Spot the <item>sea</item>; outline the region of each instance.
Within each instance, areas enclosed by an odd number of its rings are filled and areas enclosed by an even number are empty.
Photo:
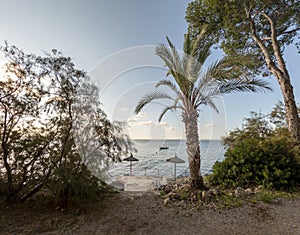
[[[137,151],[138,152],[133,152],[133,156],[139,160],[129,163],[131,162],[124,161],[111,165],[108,172],[110,178],[113,180],[117,179],[119,176],[130,175],[130,164],[132,164],[132,175],[145,176],[156,176],[174,178],[174,170],[175,164],[167,162],[166,160],[176,155],[179,158],[185,161],[184,163],[176,163],[176,177],[189,175],[189,171],[185,140],[134,140],[134,145]],[[200,143],[201,165],[201,171],[202,175],[208,175],[212,173],[212,167],[216,161],[222,161],[224,158],[225,148],[220,140],[201,140]],[[169,149],[160,150],[160,146],[167,146]]]

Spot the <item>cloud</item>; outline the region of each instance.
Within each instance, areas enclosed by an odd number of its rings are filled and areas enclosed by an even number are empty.
[[[166,122],[161,122],[153,121],[149,116],[147,113],[141,112],[140,114],[134,115],[127,119],[128,126],[130,127],[130,131],[131,137],[135,138],[139,138],[142,135],[148,134],[150,139],[151,138],[160,138],[175,139],[173,138],[181,139],[182,135],[180,131],[175,128],[171,126]]]
[[[128,111],[128,108],[119,108],[119,111]]]
[[[141,118],[148,118],[148,117],[147,113],[141,112],[137,114],[136,117]]]
[[[127,123],[133,123],[137,122],[137,120],[133,118],[129,118],[131,119],[127,119]]]
[[[157,124],[165,127],[169,127],[169,124],[166,122],[160,122]]]
[[[206,129],[207,128],[211,128],[216,127],[219,125],[212,123],[208,123],[210,124],[205,124]]]
[[[135,124],[139,125],[139,123],[149,122],[150,120],[148,114],[143,112],[141,112],[127,119],[127,122],[130,123],[137,123]]]
[[[137,122],[137,125],[140,126],[149,126],[153,124],[153,123],[150,119],[149,121],[139,122]]]

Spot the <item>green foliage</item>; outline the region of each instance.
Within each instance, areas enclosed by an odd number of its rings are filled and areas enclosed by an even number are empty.
[[[229,146],[232,148],[236,144],[241,142],[242,140],[252,138],[259,139],[263,139],[270,135],[272,131],[271,132],[271,127],[266,115],[260,114],[262,113],[251,112],[249,118],[244,118],[245,124],[242,125],[242,129],[238,129],[238,128],[230,132],[227,136],[223,137],[223,142],[225,146]]]
[[[68,159],[70,161],[63,162],[61,167],[55,169],[47,185],[54,197],[54,206],[57,207],[64,208],[77,207],[81,206],[84,201],[96,199],[95,198],[100,189],[99,179],[93,176],[91,173],[81,161],[80,157],[78,155]]]
[[[162,195],[162,197],[166,195],[166,192],[164,190],[160,190],[159,193],[161,197]]]
[[[226,188],[235,188],[239,186],[244,187],[251,187],[261,185],[268,189],[287,190],[298,189],[300,180],[300,165],[299,148],[289,132],[285,129],[281,128],[273,129],[269,126],[267,121],[257,114],[248,119],[242,130],[238,129],[232,132],[224,139],[228,147],[224,162],[217,162],[213,167],[213,174],[209,177],[210,181],[213,185],[219,185]]]
[[[189,191],[187,187],[185,190],[184,188],[181,192],[180,190],[180,200],[186,200],[189,196]]]
[[[98,180],[91,173],[103,179],[106,172],[106,167],[109,162],[119,160],[121,155],[127,153],[133,149],[128,136],[123,134],[123,124],[110,122],[101,108],[97,87],[90,82],[84,71],[76,69],[70,57],[66,57],[56,50],[41,56],[26,54],[21,50],[6,43],[0,49],[9,61],[6,65],[6,70],[0,81],[0,137],[1,141],[0,160],[0,179],[4,181],[5,187],[1,187],[8,201],[22,201],[48,186],[59,204],[62,200],[65,206],[85,198],[89,198],[96,193],[99,188]]]
[[[276,198],[278,198],[271,193],[272,192],[267,191],[263,191],[258,193],[257,193],[253,199],[252,197],[252,202],[259,201],[261,201],[265,203],[269,204]]]
[[[271,27],[268,17],[275,22],[276,31],[274,35],[282,52],[285,46],[291,44],[296,39],[299,28],[299,18],[300,2],[292,0],[287,1],[279,0],[273,1],[265,0],[261,1],[255,0],[204,0],[195,0],[189,4],[186,13],[186,19],[189,25],[189,32],[193,35],[197,35],[202,31],[203,27],[207,28],[210,40],[217,44],[218,43],[228,56],[240,58],[243,57],[251,66],[248,68],[258,72],[262,69],[267,73],[267,68],[264,67],[264,59],[260,47],[252,36],[255,34],[267,49],[271,56],[275,56],[272,46],[273,43],[270,38],[272,34]],[[251,22],[254,25],[254,29],[251,28]]]
[[[156,47],[156,53],[164,62],[168,69],[167,76],[171,74],[173,81],[164,79],[158,82],[154,91],[150,92],[141,98],[135,109],[136,113],[140,112],[145,106],[156,100],[165,100],[168,102],[160,115],[159,122],[168,111],[181,111],[183,121],[185,125],[187,144],[187,152],[190,159],[195,159],[190,161],[190,169],[191,187],[198,188],[204,186],[202,178],[199,176],[200,168],[200,159],[199,138],[197,128],[197,119],[199,116],[199,112],[202,106],[206,105],[219,112],[215,104],[215,99],[222,95],[227,94],[241,92],[254,92],[271,90],[267,83],[259,79],[250,79],[238,68],[237,64],[224,58],[219,60],[207,67],[203,66],[210,54],[212,43],[206,40],[205,29],[199,33],[196,38],[192,38],[185,34],[184,47],[183,53],[179,53],[173,44],[167,36],[168,45],[161,44]]]
[[[272,1],[268,0],[196,0],[188,4],[186,18],[189,24],[189,32],[195,37],[203,31],[203,28],[207,29],[207,38],[224,51],[228,59],[235,62],[240,61],[239,66],[242,71],[246,74],[254,77],[258,75],[267,76],[273,75],[277,80],[282,92],[285,101],[286,117],[289,130],[300,143],[300,122],[290,77],[284,58],[285,47],[293,43],[299,46],[299,36],[300,26],[299,22],[300,0],[276,0]]]
[[[215,196],[214,200],[218,208],[225,208],[227,209],[239,207],[243,205],[243,201],[242,199],[230,194],[226,192],[224,192],[219,195]]]

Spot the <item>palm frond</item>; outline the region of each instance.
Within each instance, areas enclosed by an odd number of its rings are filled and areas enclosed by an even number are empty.
[[[176,49],[176,47],[172,43],[168,37],[167,38],[167,42],[168,40],[169,47],[163,44],[159,44],[156,48],[156,55],[158,55],[165,63],[165,64],[169,69],[167,75],[172,75],[179,87],[182,92],[187,92],[188,89],[187,89],[190,85],[187,76],[185,68],[183,67],[184,61],[184,57],[181,57]]]
[[[197,38],[191,39],[190,35],[185,35],[184,51],[185,53],[185,66],[184,66],[186,73],[187,71],[187,76],[192,83],[196,82],[199,76],[199,72],[201,69],[204,63],[207,59],[211,53],[210,49],[212,45],[213,44],[208,41],[207,42],[205,36],[206,32],[206,28],[203,28],[201,32],[198,36]]]
[[[161,86],[166,86],[176,93],[179,96],[181,96],[181,94],[179,90],[177,89],[176,85],[169,80],[165,79],[161,80],[157,83],[155,87],[157,88]]]
[[[173,106],[169,106],[165,107],[159,117],[158,121],[160,122],[165,114],[169,111],[173,111],[179,108],[182,109],[182,107],[175,105],[171,105]]]
[[[272,91],[272,89],[267,82],[261,79],[232,79],[230,80],[224,81],[220,81],[214,90],[213,93],[218,94],[224,94],[242,92],[263,92]]]
[[[213,96],[207,96],[205,97],[200,97],[197,101],[196,105],[195,106],[196,109],[200,109],[198,108],[202,105],[206,105],[210,107],[215,111],[218,113],[219,113],[219,111],[214,102],[213,99],[217,97]]]
[[[154,100],[161,99],[167,99],[175,101],[175,99],[167,94],[158,91],[154,91],[147,94],[140,99],[135,109],[135,112],[136,114],[140,112],[146,105],[150,103]]]
[[[168,37],[167,35],[166,37],[171,50],[173,62],[174,63],[174,67],[177,74],[178,73],[182,75],[184,75],[184,71],[182,67],[182,64],[181,57],[178,53],[178,51],[175,46],[173,43],[172,45],[172,43]]]
[[[200,70],[201,74],[199,74],[200,78],[197,86],[200,90],[201,89],[207,86],[209,85],[207,84],[214,85],[213,82],[216,80],[223,80],[233,78],[232,75],[229,70],[230,70],[229,65],[224,57],[221,59],[216,61],[210,64],[205,70],[206,71],[201,71]]]
[[[157,55],[164,61],[165,65],[169,70],[168,69],[167,76],[172,75],[178,84],[180,86],[182,82],[178,78],[178,74],[182,74],[182,69],[179,65],[178,67],[178,61],[175,60],[177,59],[173,57],[173,52],[163,44],[159,44],[156,48],[156,55]]]

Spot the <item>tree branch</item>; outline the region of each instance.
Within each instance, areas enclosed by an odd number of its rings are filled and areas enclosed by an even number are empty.
[[[273,39],[270,37],[266,37],[261,40],[263,41],[271,41]]]
[[[294,29],[293,30],[285,31],[278,35],[290,34],[296,32],[300,30],[300,27]]]
[[[276,27],[274,20],[268,15],[264,12],[259,13],[264,16],[269,22],[271,27],[271,33],[272,45],[274,52],[274,54],[278,63],[278,65],[282,73],[287,74],[288,74],[287,69],[286,71],[286,66],[278,44],[277,38]]]
[[[271,73],[273,73],[276,77],[282,75],[282,71],[277,67],[275,62],[273,61],[269,52],[267,48],[264,44],[262,38],[261,40],[257,34],[257,31],[254,19],[254,17],[260,14],[267,18],[267,19],[270,23],[271,29],[271,38],[272,44],[276,59],[279,60],[278,63],[282,63],[283,61],[283,65],[285,65],[283,59],[280,54],[280,50],[277,41],[276,37],[275,24],[271,18],[263,12],[260,12],[256,11],[254,16],[252,18],[250,14],[250,9],[249,11],[245,5],[244,9],[245,9],[247,19],[249,22],[252,38],[255,42],[260,48],[264,56],[265,60],[266,63]],[[280,60],[281,57],[282,60]]]

